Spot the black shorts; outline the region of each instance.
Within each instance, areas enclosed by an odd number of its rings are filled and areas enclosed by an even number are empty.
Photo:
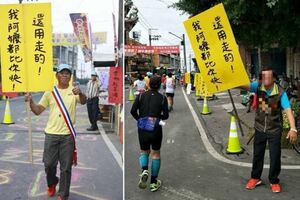
[[[138,129],[138,135],[139,139],[140,147],[141,150],[146,151],[151,149],[156,151],[160,150],[162,141],[162,128],[163,127],[159,126],[152,132],[144,131],[145,130]]]
[[[167,98],[168,97],[172,97],[173,98],[174,97],[174,93],[166,93]]]

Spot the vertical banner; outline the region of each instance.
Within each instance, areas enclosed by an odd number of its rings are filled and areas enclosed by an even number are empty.
[[[23,5],[18,4],[14,5],[8,5],[0,5],[0,35],[1,57],[1,64],[2,88],[3,92],[18,92],[27,91],[26,63],[25,62],[25,48],[24,25],[24,21]]]
[[[52,89],[53,78],[52,74],[53,64],[52,48],[51,11],[51,3],[40,3],[38,4],[12,4],[0,5],[0,35],[1,57],[1,71],[3,92],[28,92],[51,91]]]
[[[219,4],[185,21],[184,25],[193,49],[199,68],[209,91],[213,93],[226,90],[243,85],[249,84],[249,79],[241,59],[236,41],[235,40],[232,30],[224,8],[223,4]]]
[[[73,26],[75,35],[76,35],[80,43],[83,53],[85,61],[86,62],[92,61],[92,46],[90,36],[90,32],[89,25],[88,21],[87,14],[83,13],[71,13],[70,16]]]
[[[212,96],[213,95],[209,92],[203,77],[202,78],[201,74],[200,72],[198,81],[197,85],[199,90],[198,93],[199,91],[199,96],[206,97]]]
[[[123,102],[123,80],[122,71],[123,71],[121,67],[112,67],[110,68],[109,85],[109,103],[122,104]]]
[[[113,105],[108,101],[109,93],[108,94],[109,86],[109,81],[110,67],[101,67],[99,68],[95,68],[95,70],[97,73],[100,84],[99,104],[104,105]]]
[[[42,84],[45,90],[51,91],[53,87],[53,75],[52,77],[53,69],[53,60],[52,37],[51,7],[51,5],[46,3],[42,4],[24,4],[25,28],[26,52],[25,51],[28,77],[28,90],[34,92],[41,91],[40,88]]]
[[[194,81],[194,85],[196,92],[195,96],[196,95],[197,96],[201,96],[200,93],[201,89],[200,91],[201,86],[200,88],[201,84],[201,78],[200,73],[195,73]]]

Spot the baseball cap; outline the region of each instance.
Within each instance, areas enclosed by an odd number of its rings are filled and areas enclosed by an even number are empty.
[[[66,64],[60,64],[57,68],[57,73],[61,72],[63,70],[68,70],[72,75],[72,71],[73,71],[71,66]]]
[[[91,76],[98,76],[96,72],[97,71],[92,71],[91,74]]]

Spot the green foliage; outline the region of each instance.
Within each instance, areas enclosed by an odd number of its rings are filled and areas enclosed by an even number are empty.
[[[294,47],[299,43],[300,37],[300,1],[294,0],[211,0],[180,0],[176,3],[174,3],[171,7],[193,16],[221,2],[223,3],[236,38],[238,42],[248,45],[258,46],[262,48],[268,48],[277,43],[281,47]]]

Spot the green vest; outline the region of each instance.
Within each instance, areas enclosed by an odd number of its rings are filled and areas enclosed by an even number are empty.
[[[275,82],[270,96],[267,95],[265,87],[263,85],[259,85],[257,92],[257,106],[255,118],[255,123],[254,127],[257,131],[272,134],[277,133],[281,133],[282,131],[282,116],[281,99],[281,95],[283,91]]]

